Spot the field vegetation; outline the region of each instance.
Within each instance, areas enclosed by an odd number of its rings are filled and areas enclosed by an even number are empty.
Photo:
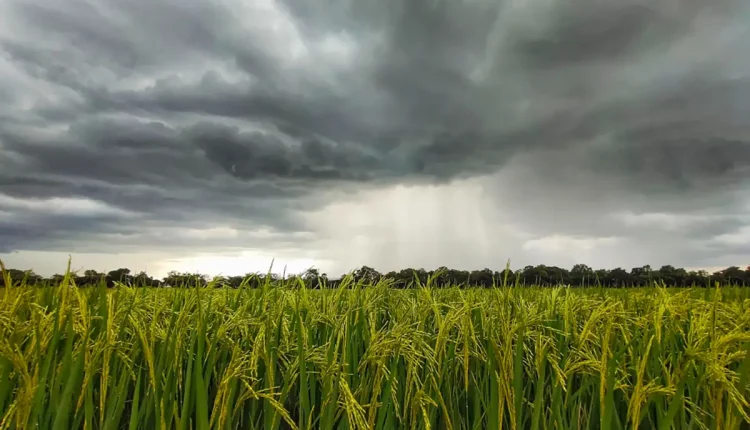
[[[0,294],[0,429],[326,429],[717,429],[750,429],[750,288],[667,288],[660,286],[627,289],[512,286],[507,279],[491,288],[432,287],[438,274],[407,289],[394,289],[386,277],[373,282],[346,276],[335,289],[308,289],[303,281],[281,283],[268,277],[256,288],[248,288],[249,280],[235,289],[218,289],[213,281],[199,288],[134,288],[130,286],[77,288],[70,272],[46,288],[11,281],[6,271],[6,286]]]

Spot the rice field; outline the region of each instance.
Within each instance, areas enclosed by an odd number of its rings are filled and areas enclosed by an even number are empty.
[[[178,288],[72,288],[67,277],[58,287],[10,287],[0,293],[0,419],[1,429],[329,429],[750,429],[750,289],[605,289],[551,288],[435,289],[428,285],[406,290],[390,289],[386,280],[371,286],[344,281],[343,288],[315,290],[269,282],[258,289]]]

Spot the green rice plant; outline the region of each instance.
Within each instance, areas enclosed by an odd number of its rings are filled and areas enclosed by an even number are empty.
[[[222,289],[212,282],[204,288],[77,288],[69,275],[56,286],[34,287],[19,284],[3,289],[0,301],[0,429],[329,429],[472,429],[750,429],[750,295],[744,289],[670,289],[661,287],[630,289],[518,287],[506,281],[492,289],[432,288],[434,279],[406,290],[391,289],[387,279],[370,286],[346,278],[339,289],[307,290],[304,285],[268,281],[259,289]]]

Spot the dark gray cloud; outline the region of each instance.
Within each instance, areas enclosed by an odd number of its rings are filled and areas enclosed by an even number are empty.
[[[66,248],[66,244],[95,249],[96,238],[118,233],[123,243],[178,246],[187,242],[155,233],[171,225],[224,225],[246,232],[262,229],[319,241],[305,215],[361,190],[404,184],[443,184],[464,178],[487,176],[485,196],[504,208],[504,223],[519,223],[534,235],[624,236],[644,244],[646,234],[676,243],[681,239],[660,221],[634,221],[642,213],[694,216],[687,235],[705,239],[741,230],[749,221],[743,195],[750,177],[750,62],[743,53],[750,30],[744,18],[750,7],[743,1],[599,1],[589,0],[457,2],[427,0],[364,2],[286,0],[279,2],[199,1],[9,0],[0,7],[0,97],[7,101],[0,109],[0,208],[0,238],[6,250]],[[44,214],[40,206],[58,199],[84,206],[64,215]],[[85,215],[91,201],[109,209]],[[203,246],[220,249],[220,242],[203,242]]]

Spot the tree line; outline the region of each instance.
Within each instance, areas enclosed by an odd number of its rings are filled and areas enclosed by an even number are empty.
[[[313,268],[299,274],[280,275],[256,273],[243,276],[211,277],[198,273],[171,272],[165,277],[160,279],[151,277],[146,272],[132,273],[127,267],[105,272],[90,270],[67,274],[69,280],[79,287],[103,284],[112,287],[118,284],[152,287],[187,287],[212,285],[235,288],[242,287],[257,288],[269,282],[276,284],[282,282],[287,285],[304,285],[310,288],[335,288],[357,282],[375,283],[386,278],[395,288],[409,288],[417,285],[456,286],[490,287],[497,286],[554,286],[558,285],[615,287],[620,288],[659,285],[678,287],[725,285],[750,285],[750,265],[743,269],[735,265],[712,273],[703,270],[691,271],[667,265],[654,269],[648,265],[626,270],[622,268],[596,270],[584,264],[576,264],[570,269],[545,265],[529,266],[513,271],[509,266],[501,271],[487,269],[468,271],[440,267],[436,270],[406,269],[381,273],[371,267],[363,266],[343,277],[333,279]],[[9,281],[15,285],[57,285],[65,279],[66,275],[57,274],[47,278],[30,271],[7,269],[0,280],[0,286],[5,286]]]

